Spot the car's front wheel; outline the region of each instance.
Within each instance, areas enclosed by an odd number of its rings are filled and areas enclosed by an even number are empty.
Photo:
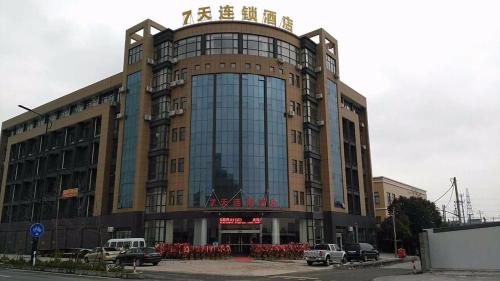
[[[327,256],[324,262],[325,267],[326,266],[329,266],[331,263],[330,256]]]
[[[307,261],[307,264],[310,266],[314,265],[313,264],[313,262],[311,261]]]
[[[363,262],[367,262],[368,259],[366,254],[363,254],[362,259]]]
[[[158,262],[154,262],[152,263],[154,267],[155,266],[156,266],[160,263]]]
[[[377,253],[375,256],[375,260],[378,261],[379,259],[379,255]]]
[[[84,257],[84,261],[85,263],[89,263],[89,261],[88,257]]]
[[[143,262],[141,259],[137,259],[135,263],[136,263],[136,266],[142,266]]]
[[[347,256],[343,256],[341,262],[342,264],[346,264],[348,261],[346,257]]]

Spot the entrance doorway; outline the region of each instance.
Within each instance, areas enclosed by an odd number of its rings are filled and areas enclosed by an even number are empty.
[[[242,255],[246,256],[250,254],[250,246],[253,244],[260,244],[260,230],[221,230],[221,243],[230,245],[231,249],[232,255]]]

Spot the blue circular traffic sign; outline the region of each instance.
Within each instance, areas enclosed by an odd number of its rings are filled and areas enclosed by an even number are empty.
[[[36,223],[30,226],[30,232],[33,237],[40,237],[44,232],[44,225],[40,223]]]

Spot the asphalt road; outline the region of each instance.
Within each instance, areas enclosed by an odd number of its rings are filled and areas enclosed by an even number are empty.
[[[151,273],[145,274],[144,280],[169,280],[192,281],[217,281],[221,280],[242,281],[252,281],[256,280],[269,281],[281,280],[304,281],[358,281],[370,281],[377,277],[411,274],[411,270],[405,269],[373,268],[361,268],[363,269],[343,270],[336,269],[328,270],[323,270],[315,272],[291,274],[262,277],[246,277],[242,276],[238,277],[181,274],[175,273]],[[49,281],[54,281],[65,280],[74,281],[103,279],[118,280],[113,278],[76,276],[76,275],[14,270],[0,269],[0,281],[6,280],[21,281]]]

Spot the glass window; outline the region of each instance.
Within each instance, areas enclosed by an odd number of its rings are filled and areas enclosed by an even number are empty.
[[[177,190],[176,205],[182,205],[183,203],[183,190]]]
[[[306,100],[304,106],[304,122],[315,123],[316,123],[318,114],[317,109],[317,105],[308,100]]]
[[[176,159],[171,159],[170,166],[170,173],[176,173],[177,164],[176,163]]]
[[[316,89],[316,79],[310,75],[308,74],[304,74],[303,77],[303,85],[302,90],[304,95],[307,95],[315,97]]]
[[[171,70],[170,69],[165,67],[153,73],[152,83],[153,91],[158,91],[166,89],[172,78]]]
[[[286,42],[279,40],[277,40],[277,57],[285,62],[295,65],[297,64],[298,52],[298,48]]]
[[[380,197],[379,192],[374,192],[374,202],[376,206],[380,206]]]
[[[152,101],[152,118],[153,120],[157,120],[164,119],[168,117],[168,110],[170,106],[170,101],[169,97],[165,96],[160,96],[162,97],[154,98]]]
[[[179,130],[179,141],[184,141],[185,139],[185,134],[186,128],[184,127],[180,127]]]
[[[168,41],[159,44],[154,47],[154,58],[156,63],[160,63],[164,62],[168,60],[172,57],[172,42]]]
[[[169,205],[174,205],[175,203],[175,191],[170,191],[169,194]]]
[[[141,85],[141,72],[137,72],[127,76],[127,86],[128,92],[126,96],[125,110],[125,114],[127,117],[124,122],[124,130],[121,165],[121,171],[118,208],[131,208],[133,205],[133,195],[135,172],[136,168],[135,166],[137,142],[138,137],[139,137],[137,128],[139,117],[139,104]]]
[[[292,130],[291,135],[291,143],[297,143],[297,132],[296,130]]]
[[[309,69],[314,69],[316,65],[316,55],[310,50],[306,48],[302,50],[302,64],[306,67],[311,68]]]
[[[298,131],[297,132],[297,142],[298,144],[302,144],[302,132]]]
[[[163,149],[167,148],[168,140],[168,130],[166,125],[162,125],[155,127],[151,128],[150,149],[153,150],[159,149]]]
[[[243,34],[243,54],[260,56],[267,57],[273,57],[274,51],[273,38],[262,36],[246,34]]]
[[[142,59],[143,53],[143,44],[139,45],[130,49],[129,48],[128,59],[128,65],[136,63]]]
[[[294,159],[292,161],[292,169],[293,173],[298,173],[298,161]]]
[[[316,131],[309,128],[307,128],[305,132],[305,150],[313,152],[319,154],[320,152],[320,147],[319,132]]]
[[[180,74],[180,79],[186,80],[187,78],[187,68],[182,68]]]
[[[327,70],[328,70],[335,74],[336,72],[336,62],[334,58],[328,55],[326,57],[326,66]]]
[[[305,194],[304,192],[300,192],[300,205],[305,205]]]
[[[164,213],[166,210],[166,192],[165,188],[160,187],[147,190],[146,197],[146,203],[145,212],[148,213]]]
[[[298,172],[299,174],[303,174],[304,172],[304,166],[303,161],[299,161],[298,164],[299,164],[298,168]]]
[[[192,77],[191,114],[190,140],[189,179],[189,207],[203,207],[211,194],[213,184],[212,169],[213,163],[212,159],[213,129],[214,89],[214,75],[200,75]]]
[[[148,221],[145,221],[144,227],[145,235],[144,237],[148,246],[152,247],[159,243],[165,243],[166,241],[165,237],[166,235],[166,221],[164,220],[152,220]],[[144,246],[142,241],[140,241],[141,243],[141,247],[143,247]]]
[[[178,130],[177,128],[173,128],[172,131],[172,142],[177,142],[178,138]]]
[[[166,179],[166,166],[167,162],[165,155],[158,155],[156,156],[150,157],[149,162],[148,180],[162,180]]]
[[[206,35],[206,55],[213,54],[238,54],[238,33],[220,33],[218,34],[210,34]]]
[[[320,173],[321,169],[320,164],[320,160],[312,158],[307,158],[306,161],[306,176],[307,180],[317,182],[321,182],[321,175]]]
[[[175,42],[174,47],[174,56],[178,59],[183,59],[196,56],[200,56],[201,54],[201,36],[195,36],[189,38],[183,39]]]
[[[184,158],[179,158],[177,162],[178,162],[178,167],[177,172],[184,172]]]
[[[298,191],[294,191],[294,203],[295,205],[299,205],[299,193]]]

